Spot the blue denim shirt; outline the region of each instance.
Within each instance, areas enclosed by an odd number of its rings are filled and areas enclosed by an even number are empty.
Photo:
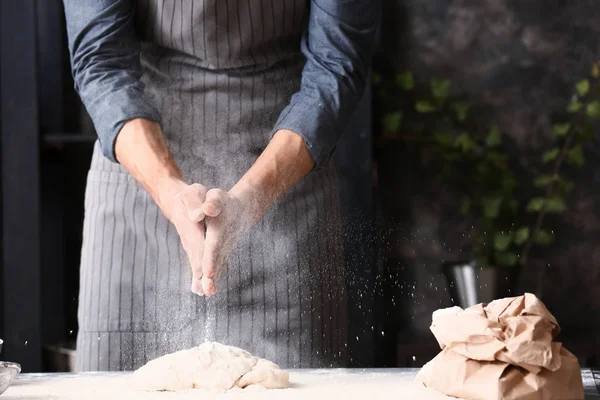
[[[380,0],[310,0],[309,18],[300,45],[306,61],[302,74],[300,90],[292,96],[290,103],[282,112],[272,131],[289,128],[303,137],[317,168],[327,161],[363,93],[374,48],[375,36],[380,14]],[[104,155],[115,163],[114,143],[121,128],[129,119],[140,118],[160,122],[160,115],[145,97],[141,81],[140,44],[134,28],[135,0],[63,0],[65,11],[73,76],[76,88],[94,123]]]

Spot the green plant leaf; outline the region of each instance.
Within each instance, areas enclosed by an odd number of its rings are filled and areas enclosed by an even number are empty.
[[[538,198],[534,198],[529,201],[525,209],[529,212],[537,212],[541,211],[544,207],[546,202],[546,198],[536,197]]]
[[[465,215],[469,213],[471,205],[471,200],[467,197],[463,197],[462,201],[461,202],[460,210],[461,214]]]
[[[505,234],[499,232],[495,234],[494,239],[494,248],[499,251],[503,251],[507,249],[510,245],[513,239],[513,235],[511,234]]]
[[[436,110],[436,108],[434,105],[427,101],[418,101],[415,106],[416,111],[420,113],[428,113],[432,112]]]
[[[412,72],[408,71],[406,71],[401,73],[397,74],[396,79],[396,84],[401,88],[406,91],[411,91],[414,87],[414,78]]]
[[[509,252],[497,252],[495,255],[495,259],[498,265],[503,266],[513,266],[517,263],[518,257],[516,253],[508,251]]]
[[[558,155],[560,151],[560,149],[558,148],[554,148],[554,149],[547,151],[543,153],[542,158],[543,163],[547,163],[555,159]]]
[[[467,118],[470,105],[468,102],[456,102],[452,104],[452,108],[455,112],[456,113],[456,117],[460,122],[464,122]]]
[[[566,193],[571,192],[574,188],[574,183],[567,179],[561,176],[558,180],[557,185],[562,191]]]
[[[541,230],[535,234],[534,238],[534,242],[537,244],[542,245],[546,245],[551,244],[554,240],[554,236],[550,231],[541,229],[543,230]]]
[[[577,113],[582,109],[583,105],[580,101],[576,99],[572,99],[569,103],[567,107],[567,112],[570,113]]]
[[[383,123],[384,129],[388,132],[396,132],[399,130],[403,116],[402,112],[397,111],[385,115],[383,119]]]
[[[583,149],[581,145],[576,145],[570,149],[567,153],[566,158],[566,162],[571,165],[575,165],[580,167],[584,165],[585,161],[584,155],[583,153]]]
[[[523,244],[529,239],[530,231],[528,227],[522,227],[517,230],[514,235],[514,243],[519,246]]]
[[[430,84],[433,97],[438,100],[442,101],[447,99],[449,95],[451,86],[451,81],[446,79],[433,79]]]
[[[569,123],[565,123],[561,124],[554,124],[553,127],[553,135],[556,136],[564,136],[568,133],[571,126],[571,124]]]
[[[531,199],[528,204],[526,208],[528,212],[538,212],[544,209],[548,213],[561,213],[565,211],[567,207],[565,201],[561,197],[557,196],[552,197],[547,199],[539,197]]]
[[[589,117],[594,118],[600,118],[600,101],[596,100],[589,103],[586,108],[586,113]]]
[[[534,185],[537,187],[541,188],[546,186],[553,182],[553,177],[548,175],[544,175],[537,177],[534,181]]]
[[[494,219],[498,217],[500,213],[500,209],[503,201],[503,197],[484,197],[482,200],[482,204],[484,215],[487,219]]]
[[[469,134],[462,132],[457,138],[456,136],[455,145],[460,148],[461,148],[464,153],[467,153],[477,147],[477,143],[473,140]]]
[[[443,146],[453,146],[454,144],[455,139],[453,135],[448,133],[442,132],[435,132],[433,136],[435,142],[440,145]]]
[[[550,198],[546,199],[545,204],[545,211],[548,213],[560,213],[564,212],[567,208],[565,201],[561,197],[557,196],[555,196]]]
[[[592,65],[591,73],[592,77],[597,78],[599,78],[600,76],[600,67],[597,62]]]
[[[577,139],[581,140],[582,141],[590,141],[594,139],[594,131],[592,127],[588,125],[587,125],[580,127],[576,134]]]
[[[486,138],[486,143],[487,147],[491,147],[489,148],[495,147],[501,144],[501,135],[500,130],[498,126],[494,125],[491,129]]]
[[[576,90],[579,96],[585,96],[589,91],[590,87],[590,83],[588,79],[586,79],[579,81],[576,85]]]

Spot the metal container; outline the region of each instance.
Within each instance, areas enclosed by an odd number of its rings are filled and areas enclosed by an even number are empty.
[[[5,392],[12,383],[16,375],[21,372],[21,367],[19,364],[8,362],[0,362],[0,395]]]
[[[447,281],[450,294],[455,305],[465,308],[481,303],[488,303],[495,299],[513,296],[517,296],[515,289],[519,273],[519,268],[501,267],[479,267],[473,262],[443,263],[443,271]]]

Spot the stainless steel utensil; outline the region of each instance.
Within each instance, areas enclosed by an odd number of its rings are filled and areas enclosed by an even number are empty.
[[[0,362],[0,395],[5,392],[12,383],[17,374],[21,372],[21,367],[19,364],[10,362]]]

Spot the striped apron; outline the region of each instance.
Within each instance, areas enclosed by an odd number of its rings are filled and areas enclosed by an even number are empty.
[[[289,368],[345,366],[347,357],[347,316],[340,231],[337,182],[333,165],[311,173],[278,201],[255,227],[239,240],[220,279],[217,295],[206,299],[190,292],[191,273],[176,230],[163,216],[151,198],[120,165],[107,161],[96,144],[87,181],[81,265],[76,370],[132,370],[159,356],[211,340],[239,347]],[[275,121],[299,86],[304,60],[298,50],[308,8],[305,0],[142,0],[137,2],[137,31],[143,44],[141,58],[146,93],[161,114],[163,131],[174,157],[188,182],[228,189],[248,170],[269,142]]]

